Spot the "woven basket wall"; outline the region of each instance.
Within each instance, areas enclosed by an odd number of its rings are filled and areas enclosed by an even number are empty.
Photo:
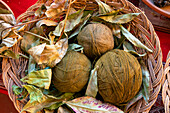
[[[131,30],[133,31],[133,35],[134,35],[144,44],[148,47],[153,50],[153,53],[148,53],[148,54],[144,59],[146,65],[147,65],[150,75],[150,96],[149,101],[147,104],[142,97],[141,97],[139,101],[129,107],[128,112],[136,113],[141,112],[148,112],[156,101],[159,92],[160,92],[163,74],[162,57],[162,52],[160,46],[160,42],[158,37],[151,23],[147,18],[145,14],[138,8],[133,5],[133,4],[126,0],[105,0],[106,3],[115,9],[119,9],[125,6],[125,8],[121,12],[122,14],[131,13],[141,13],[140,15],[131,22]],[[23,100],[21,101],[17,100],[17,96],[13,93],[12,89],[12,85],[16,85],[20,87],[22,87],[23,83],[19,80],[25,76],[24,72],[27,67],[28,60],[23,58],[16,60],[4,58],[2,63],[3,75],[2,73],[4,85],[8,91],[8,93],[10,98],[13,102],[16,109],[17,109],[19,113],[28,100]],[[34,16],[35,10],[40,7],[43,4],[49,5],[54,2],[52,1],[54,0],[39,0],[36,4],[32,6],[23,14],[18,17],[17,22],[23,21],[25,19],[32,21],[27,23],[28,27],[24,30],[30,30],[34,25],[33,20],[35,22],[45,17],[39,17],[39,18]],[[98,10],[98,6],[95,0],[76,0],[76,2],[72,6],[76,9],[81,9],[83,5],[84,7],[86,4],[86,9],[91,10]],[[21,51],[19,47],[19,44],[12,48],[14,52],[16,52]],[[59,4],[60,5],[62,4],[62,0],[55,0],[55,2]],[[146,52],[142,49],[137,49],[137,52],[141,53]],[[60,17],[60,13],[59,15],[50,19],[55,19]],[[68,10],[66,9],[62,14],[66,12]]]
[[[164,81],[162,89],[162,99],[165,109],[165,113],[169,113],[170,112],[169,108],[170,110],[170,50],[169,53],[168,52],[166,63],[164,67],[164,78],[166,78],[162,81]]]

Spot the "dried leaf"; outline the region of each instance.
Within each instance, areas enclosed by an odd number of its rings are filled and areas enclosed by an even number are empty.
[[[50,69],[45,69],[43,70],[37,71],[33,71],[23,78],[20,80],[23,82],[28,82],[26,83],[31,84],[41,88],[49,89],[51,82],[52,74],[52,70]]]
[[[98,17],[108,22],[118,24],[123,24],[127,23],[131,21],[141,13],[129,13],[127,14],[118,15],[114,16],[116,15],[106,16],[100,16]]]
[[[105,14],[110,12],[114,10],[108,5],[99,0],[96,0],[97,4],[98,2],[99,8],[99,14]]]
[[[95,98],[97,94],[98,90],[97,81],[97,69],[99,68],[95,67],[97,68],[94,68],[91,72],[90,78],[88,84],[85,95],[90,96]]]
[[[70,50],[77,51],[81,51],[81,53],[83,53],[83,49],[85,49],[80,45],[73,43],[71,44],[69,44],[68,51]]]
[[[35,16],[39,16],[39,17],[43,14],[44,14],[46,10],[47,10],[45,5],[43,4],[42,6],[35,11]]]
[[[39,44],[39,40],[41,40],[39,38],[33,35],[26,33],[23,35],[23,40],[21,42],[21,49],[25,51],[25,52],[29,52],[28,51],[30,48],[35,46]],[[35,28],[32,28],[30,32],[40,35],[40,32],[38,28],[37,27],[33,27]]]
[[[149,75],[150,75],[146,65],[145,65],[144,61],[141,60],[140,62],[142,70],[142,88],[143,86],[142,93],[144,98],[146,102],[147,103],[148,103],[150,94],[149,87],[150,78]]]
[[[4,46],[0,48],[0,54],[6,50],[8,50],[8,47]]]
[[[31,71],[35,71],[36,67],[36,63],[32,56],[30,55],[29,54],[29,58],[28,69],[28,73],[33,72]]]
[[[52,26],[56,26],[58,23],[52,20],[41,20],[37,22],[36,25],[39,29],[42,25]]]
[[[125,113],[118,108],[112,105],[107,103],[103,103],[100,101],[95,99],[95,98],[90,97],[86,96],[88,97],[82,97],[74,99],[75,100],[65,102],[68,106],[72,108],[74,112],[79,113],[87,113],[91,112],[98,113],[96,112],[105,113]]]
[[[4,9],[0,7],[0,14],[11,14],[11,12],[9,10],[5,9]]]
[[[57,113],[73,113],[65,107],[60,106],[58,109]]]
[[[53,45],[54,43],[55,36],[52,31],[51,33],[50,31],[49,35],[50,41],[50,45]]]
[[[0,14],[0,20],[3,20],[7,23],[11,24],[15,24],[16,23],[15,18],[16,17],[12,14]]]
[[[6,22],[0,20],[0,34],[2,37],[3,40],[11,31],[11,29],[5,29],[8,28],[12,27],[12,25],[8,23],[4,23]]]
[[[126,111],[139,100],[142,98],[142,92],[141,91],[128,103],[125,109],[125,111]]]
[[[74,27],[78,24],[79,24],[83,15],[83,12],[84,8],[80,10],[75,13],[72,14],[68,16],[66,23],[66,28],[65,26],[64,32],[68,32],[72,30],[73,30]],[[64,20],[60,22],[53,32],[54,35],[56,36],[60,36],[62,31],[64,27],[64,24],[66,19],[64,19]]]
[[[44,109],[45,113],[54,113],[54,110],[48,110]]]
[[[122,32],[122,33],[134,46],[139,47],[145,49],[150,52],[152,52],[152,50],[148,48],[148,47],[141,43],[139,39],[138,39],[134,36],[126,29],[121,25],[120,25]]]
[[[19,54],[17,54],[10,50],[5,50],[5,52],[3,52],[3,55],[7,57],[15,59],[19,59]]]
[[[46,107],[46,109],[50,110],[54,110],[58,108],[65,103],[59,102],[55,104],[54,104],[49,107]]]
[[[16,38],[8,37],[10,38],[6,38],[2,40],[2,44],[6,46],[6,47],[10,47],[14,46],[17,42],[17,39]]]
[[[141,54],[137,53],[131,44],[126,41],[123,43],[123,47],[124,51],[128,52],[136,56],[142,57],[143,56],[147,55],[147,53]]]
[[[73,95],[73,93],[66,93],[60,96],[61,97],[56,97],[49,95],[44,95],[41,90],[31,85],[23,85],[24,88],[26,88],[30,95],[30,99],[27,103],[23,108],[21,112],[22,113],[23,111],[27,111],[33,113],[35,113],[43,109],[44,108],[50,107],[51,105],[62,102],[62,101],[70,99]]]
[[[121,38],[121,30],[119,26],[120,25],[113,25],[113,27],[112,31],[113,35],[119,38]]]
[[[84,18],[82,18],[80,23],[81,23],[77,29],[69,36],[69,40],[70,39],[75,36],[78,35],[78,34],[85,25],[91,16],[91,14],[89,14]]]
[[[12,30],[16,30],[18,32],[24,31],[26,29],[27,25],[21,25],[23,26],[16,27]]]
[[[64,10],[64,6],[65,0],[62,1],[64,2],[59,3],[59,2],[56,3],[52,3],[49,8],[47,6],[47,11],[45,13],[47,17],[53,17],[60,13]],[[61,4],[62,4],[62,5],[61,6]]]
[[[64,39],[62,39],[59,41],[54,45],[47,45],[46,43],[33,47],[30,49],[28,51],[29,54],[32,55],[32,56],[38,64],[42,64],[46,65],[50,67],[54,67],[57,63],[59,63],[66,53],[68,48],[68,39],[66,38]]]

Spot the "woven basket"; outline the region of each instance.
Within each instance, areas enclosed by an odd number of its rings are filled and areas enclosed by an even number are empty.
[[[169,53],[168,52],[166,63],[164,67],[164,76],[165,78],[164,83],[162,89],[162,99],[165,109],[165,113],[169,113],[170,112],[169,107],[170,109],[170,50]]]
[[[144,44],[148,47],[153,50],[153,53],[148,53],[146,57],[143,58],[144,61],[148,68],[150,75],[150,94],[149,101],[147,104],[141,96],[139,100],[129,107],[127,111],[130,112],[136,113],[141,112],[149,112],[151,108],[156,101],[159,92],[160,92],[163,74],[162,57],[162,52],[160,46],[160,42],[158,37],[151,23],[147,18],[145,14],[138,8],[133,5],[133,4],[126,0],[102,0],[115,9],[119,9],[125,6],[125,7],[121,12],[122,14],[131,13],[141,13],[140,15],[131,22],[131,30],[133,31],[133,35],[134,35]],[[19,80],[25,76],[24,72],[27,67],[27,64],[28,60],[24,58],[21,58],[17,60],[10,59],[4,58],[2,64],[3,74],[2,74],[5,87],[8,89],[8,93],[10,98],[14,104],[15,108],[20,112],[21,110],[28,100],[28,99],[23,100],[21,101],[17,100],[18,97],[13,93],[12,89],[12,85],[16,85],[20,87],[22,87],[23,83]],[[31,21],[27,22],[28,26],[25,30],[30,30],[30,28],[36,24],[33,23],[45,17],[40,17],[38,18],[34,16],[34,13],[37,8],[41,7],[41,5],[45,3],[47,5],[53,4],[53,0],[39,0],[36,4],[30,7],[24,14],[20,15],[17,19],[17,23],[26,19]],[[80,9],[86,5],[86,9],[91,10],[98,10],[98,6],[95,0],[75,0],[73,4],[72,4],[75,9]],[[19,42],[18,45],[12,48],[14,52],[21,52],[20,48],[19,47]],[[67,12],[66,8],[64,11],[58,14],[55,18],[50,18],[55,20],[55,19],[59,18],[62,14]],[[58,3],[59,6],[63,4],[61,2],[65,0],[55,0],[55,3]],[[141,53],[146,52],[142,49],[136,49],[137,52]]]

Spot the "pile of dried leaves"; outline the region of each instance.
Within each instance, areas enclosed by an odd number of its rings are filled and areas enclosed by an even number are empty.
[[[0,33],[1,37],[0,52],[0,57],[10,58],[17,59],[23,57],[29,60],[28,68],[25,72],[27,76],[26,76],[20,80],[26,84],[21,87],[13,85],[13,92],[17,95],[19,100],[26,98],[30,99],[24,107],[23,107],[22,111],[27,111],[33,113],[40,111],[51,112],[58,109],[58,112],[74,112],[78,113],[83,112],[112,112],[121,113],[124,112],[114,106],[97,100],[101,98],[98,97],[97,76],[97,68],[91,70],[90,78],[86,88],[81,91],[77,93],[64,93],[60,92],[55,88],[51,82],[52,76],[52,68],[61,61],[61,60],[69,50],[77,51],[83,53],[83,47],[77,43],[77,39],[76,38],[79,33],[87,24],[92,23],[101,23],[109,26],[112,30],[114,36],[115,44],[115,49],[121,49],[134,55],[139,59],[146,55],[146,53],[140,54],[136,52],[134,46],[145,49],[149,52],[153,51],[147,47],[143,44],[130,32],[131,28],[131,21],[136,17],[140,15],[139,13],[134,13],[124,14],[120,12],[125,8],[123,7],[119,9],[114,9],[105,3],[99,0],[95,0],[99,7],[98,11],[86,10],[85,7],[79,10],[72,7],[72,4],[76,1],[70,2],[64,2],[60,4],[63,7],[59,7],[58,3],[53,3],[49,6],[43,5],[35,11],[35,15],[34,16],[39,19],[31,20],[27,19],[22,21],[22,23],[18,23],[15,19],[13,14],[9,11],[5,9],[0,8]],[[135,98],[128,103],[126,107],[127,109],[135,102],[143,96],[147,103],[149,96],[149,74],[147,68],[141,59],[141,63],[143,75],[143,82],[141,90]],[[14,53],[11,48],[15,46],[20,47],[24,53]],[[60,18],[56,18],[58,14],[60,14]]]

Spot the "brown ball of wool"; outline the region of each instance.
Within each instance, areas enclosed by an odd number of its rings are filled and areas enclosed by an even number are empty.
[[[98,73],[98,86],[100,95],[103,97],[104,101],[120,106],[127,102],[135,96],[138,92],[141,86],[142,82],[142,73],[140,65],[136,57],[122,50],[115,49],[110,51],[105,54],[96,62],[95,67],[99,66]]]
[[[98,57],[105,53],[106,52],[113,49],[114,47],[114,40],[112,32],[110,28],[103,24],[97,23],[93,24],[89,24],[85,27],[82,30],[78,35],[77,40],[78,40],[78,44],[82,45],[84,48],[84,52],[89,58],[93,58]]]
[[[59,91],[64,92],[79,92],[86,84],[88,80],[91,67],[91,63],[90,61],[85,55],[78,52],[73,51],[69,51],[66,55],[61,61],[61,62],[54,67],[53,72],[53,77],[52,81],[54,85]]]

